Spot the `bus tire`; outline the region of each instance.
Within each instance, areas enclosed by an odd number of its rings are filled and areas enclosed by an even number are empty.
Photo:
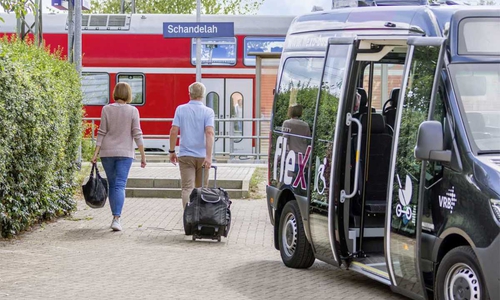
[[[463,299],[470,299],[489,300],[488,294],[485,288],[485,284],[477,258],[470,246],[460,246],[449,251],[442,260],[438,268],[436,280],[434,288],[434,299],[438,300]]]
[[[279,226],[278,238],[281,257],[284,264],[288,267],[301,269],[311,267],[315,260],[311,245],[306,237],[300,212],[297,202],[293,200],[287,203],[282,211]]]

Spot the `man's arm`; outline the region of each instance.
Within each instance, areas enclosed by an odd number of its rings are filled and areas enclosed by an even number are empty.
[[[210,168],[211,166],[214,141],[214,127],[210,126],[206,126],[205,129],[206,149],[206,155],[204,163],[205,168]]]
[[[179,131],[179,127],[177,126],[172,126],[170,132],[169,142],[170,144],[169,151],[170,157],[170,161],[175,165],[176,165],[178,158],[177,160],[177,156],[175,152],[175,147],[177,143],[177,140]]]

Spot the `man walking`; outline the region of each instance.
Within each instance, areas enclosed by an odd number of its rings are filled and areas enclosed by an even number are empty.
[[[211,108],[205,106],[202,101],[205,95],[205,86],[199,82],[195,82],[189,86],[190,101],[188,103],[178,106],[175,112],[174,118],[170,132],[170,160],[175,166],[179,161],[179,166],[181,178],[182,196],[182,204],[184,209],[189,201],[189,196],[194,187],[201,187],[202,183],[202,167],[206,168],[204,180],[206,186],[208,183],[208,175],[211,165],[214,140],[214,121],[215,117],[214,112]],[[179,152],[178,157],[175,151],[179,130],[181,133]]]

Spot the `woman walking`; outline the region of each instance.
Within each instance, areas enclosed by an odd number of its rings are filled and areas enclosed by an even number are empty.
[[[135,155],[134,145],[133,140],[137,145],[141,155],[141,166],[143,169],[146,165],[146,159],[144,150],[142,132],[139,120],[139,113],[136,107],[129,105],[132,100],[132,94],[131,87],[126,83],[121,82],[116,85],[113,93],[114,103],[104,106],[101,113],[101,120],[98,132],[96,147],[94,155],[92,159],[92,163],[96,163],[99,155],[105,171],[109,186],[109,201],[113,217],[111,225],[111,229],[115,231],[121,231],[120,217],[125,198],[125,189],[130,168]]]

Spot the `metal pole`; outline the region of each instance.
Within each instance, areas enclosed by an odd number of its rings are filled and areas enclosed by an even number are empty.
[[[201,39],[197,37],[196,42],[196,80],[197,82],[201,82]],[[199,23],[200,21],[201,15],[200,17],[201,11],[201,0],[197,0],[196,18],[196,22]]]
[[[76,0],[75,5],[75,45],[74,58],[77,72],[81,75],[82,63],[82,7],[82,0]]]
[[[262,114],[261,113],[261,82],[262,78],[261,76],[262,70],[261,66],[262,62],[262,58],[260,56],[256,56],[256,86],[255,91],[256,89],[255,102],[255,113],[256,111],[255,118],[260,119]],[[260,138],[261,132],[261,123],[259,120],[256,124],[257,142],[256,146],[257,160],[260,160],[261,148],[261,142]]]
[[[387,99],[388,91],[388,68],[387,64],[381,64],[381,105],[383,105],[385,100]]]
[[[74,8],[73,3],[72,1],[68,1],[68,52],[67,56],[70,63],[74,62],[73,50],[74,40],[74,27],[73,18]]]
[[[35,19],[35,33],[34,31],[35,39],[35,43],[38,47],[39,46],[41,45],[43,41],[42,30],[42,1],[40,0],[36,0],[35,3],[36,8]]]

